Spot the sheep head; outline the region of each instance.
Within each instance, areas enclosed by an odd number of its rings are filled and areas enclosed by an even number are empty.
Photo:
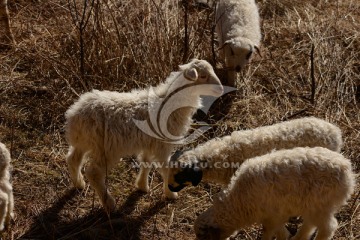
[[[250,40],[246,38],[239,37],[237,38],[233,38],[229,40],[225,41],[225,42],[219,49],[224,51],[226,66],[228,70],[233,71],[240,72],[244,67],[250,60],[255,50],[256,51],[260,54],[260,52],[258,46],[256,45]]]
[[[173,192],[178,192],[187,186],[191,185],[196,186],[201,182],[202,178],[202,169],[198,166],[198,162],[195,156],[193,156],[186,154],[185,155],[180,151],[176,151],[171,158],[170,163],[170,168],[168,174],[168,185],[169,189]]]
[[[203,213],[199,215],[195,222],[194,227],[195,232],[197,239],[202,240],[217,240],[222,239],[221,236],[221,230],[214,221],[214,217],[212,215],[213,211],[213,207],[211,207]]]
[[[216,97],[220,97],[223,93],[224,89],[219,79],[215,73],[212,66],[208,62],[204,60],[193,59],[192,61],[187,64],[179,66],[180,70],[183,71],[184,77],[189,81],[193,82],[194,86],[193,88],[197,95],[207,95]]]

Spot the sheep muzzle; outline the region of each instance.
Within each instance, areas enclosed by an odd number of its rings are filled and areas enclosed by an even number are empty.
[[[178,186],[174,186],[173,184],[169,184],[168,187],[172,192],[177,192],[190,185],[196,186],[201,182],[203,174],[201,169],[198,167],[194,165],[189,165],[185,167],[181,171],[176,174],[175,173],[174,179]]]

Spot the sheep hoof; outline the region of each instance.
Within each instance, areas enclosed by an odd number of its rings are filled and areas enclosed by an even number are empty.
[[[165,192],[165,195],[167,199],[177,199],[178,197],[178,193],[169,191]]]
[[[136,188],[141,191],[146,193],[150,192],[150,188],[149,188],[148,184],[143,184],[139,182],[141,181],[137,181],[135,185]]]
[[[80,180],[78,180],[78,181],[74,183],[74,187],[78,189],[84,189],[86,185],[84,180],[82,179]]]

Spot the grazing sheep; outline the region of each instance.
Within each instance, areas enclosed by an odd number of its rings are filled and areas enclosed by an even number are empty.
[[[262,240],[271,240],[276,236],[278,240],[288,239],[289,234],[285,227],[285,223],[293,216],[302,216],[303,220],[302,227],[295,236],[294,240],[309,240],[316,228],[317,230],[316,240],[328,240],[333,236],[338,224],[334,215],[339,209],[350,197],[354,190],[355,182],[355,176],[351,169],[351,162],[340,154],[325,148],[320,147],[310,148],[306,147],[275,151],[271,153],[245,161],[236,172],[227,188],[217,195],[212,206],[198,217],[194,226],[196,234],[199,239],[226,239],[237,232],[241,228],[248,226],[254,223],[261,223],[264,230]]]
[[[260,21],[258,9],[254,0],[220,0],[217,5],[216,10],[216,28],[215,28],[218,38],[221,59],[226,62],[225,63],[228,73],[228,84],[235,87],[236,72],[239,72],[249,61],[252,55],[255,50],[259,51],[259,45],[261,40]]]
[[[4,35],[0,38],[3,39],[4,37],[4,43],[7,45],[13,44],[14,42],[14,38],[10,28],[10,20],[9,13],[7,5],[7,0],[0,0],[0,29],[2,29],[0,35]]]
[[[4,144],[0,143],[0,231],[1,231],[10,224],[10,220],[12,219],[13,215],[14,202],[12,186],[10,182],[10,164],[11,160],[10,153]]]
[[[221,96],[223,92],[223,87],[210,64],[203,60],[194,59],[190,63],[180,66],[180,71],[171,74],[167,81],[154,88],[143,90],[137,90],[127,93],[94,90],[82,95],[78,101],[72,105],[66,113],[66,136],[70,146],[67,162],[72,180],[76,188],[84,188],[85,184],[80,170],[86,153],[91,163],[86,170],[86,174],[91,186],[93,187],[100,198],[102,204],[107,211],[112,210],[115,206],[115,202],[108,192],[105,183],[105,177],[107,173],[121,157],[137,155],[141,162],[149,163],[157,161],[161,165],[158,169],[164,180],[164,193],[169,198],[176,198],[177,194],[169,191],[167,179],[167,164],[174,147],[181,143],[178,139],[183,138],[188,131],[192,122],[192,116],[198,108],[202,107],[200,95]],[[141,163],[140,172],[136,181],[136,187],[145,192],[149,191],[148,181],[149,167]],[[143,131],[136,122],[140,119],[146,122],[159,121],[166,116],[165,126],[152,126],[156,133]],[[170,136],[165,138],[159,136]],[[168,109],[172,107],[173,111]]]
[[[343,144],[341,130],[336,126],[326,121],[313,117],[306,117],[300,119],[292,120],[250,130],[236,131],[229,136],[213,139],[198,146],[194,149],[183,152],[178,152],[172,157],[171,166],[168,177],[170,190],[177,192],[189,184],[196,186],[201,180],[209,181],[217,183],[228,184],[235,171],[247,159],[265,154],[275,149],[287,149],[297,147],[311,147],[320,146],[339,152]]]

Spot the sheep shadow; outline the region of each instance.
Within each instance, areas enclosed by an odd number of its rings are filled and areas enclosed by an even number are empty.
[[[130,239],[137,240],[141,239],[141,228],[144,224],[148,220],[166,206],[166,200],[161,200],[157,202],[138,217],[132,217],[128,216],[135,210],[137,203],[144,194],[144,193],[137,191],[132,192],[127,198],[125,202],[114,212],[109,215],[104,212],[103,209],[97,209],[82,217],[73,221],[67,222],[60,220],[60,212],[66,204],[67,204],[74,198],[78,191],[74,189],[66,192],[64,196],[59,199],[48,209],[37,216],[33,224],[27,232],[18,239],[72,239],[76,240],[91,239],[95,239],[99,240],[104,239]]]

